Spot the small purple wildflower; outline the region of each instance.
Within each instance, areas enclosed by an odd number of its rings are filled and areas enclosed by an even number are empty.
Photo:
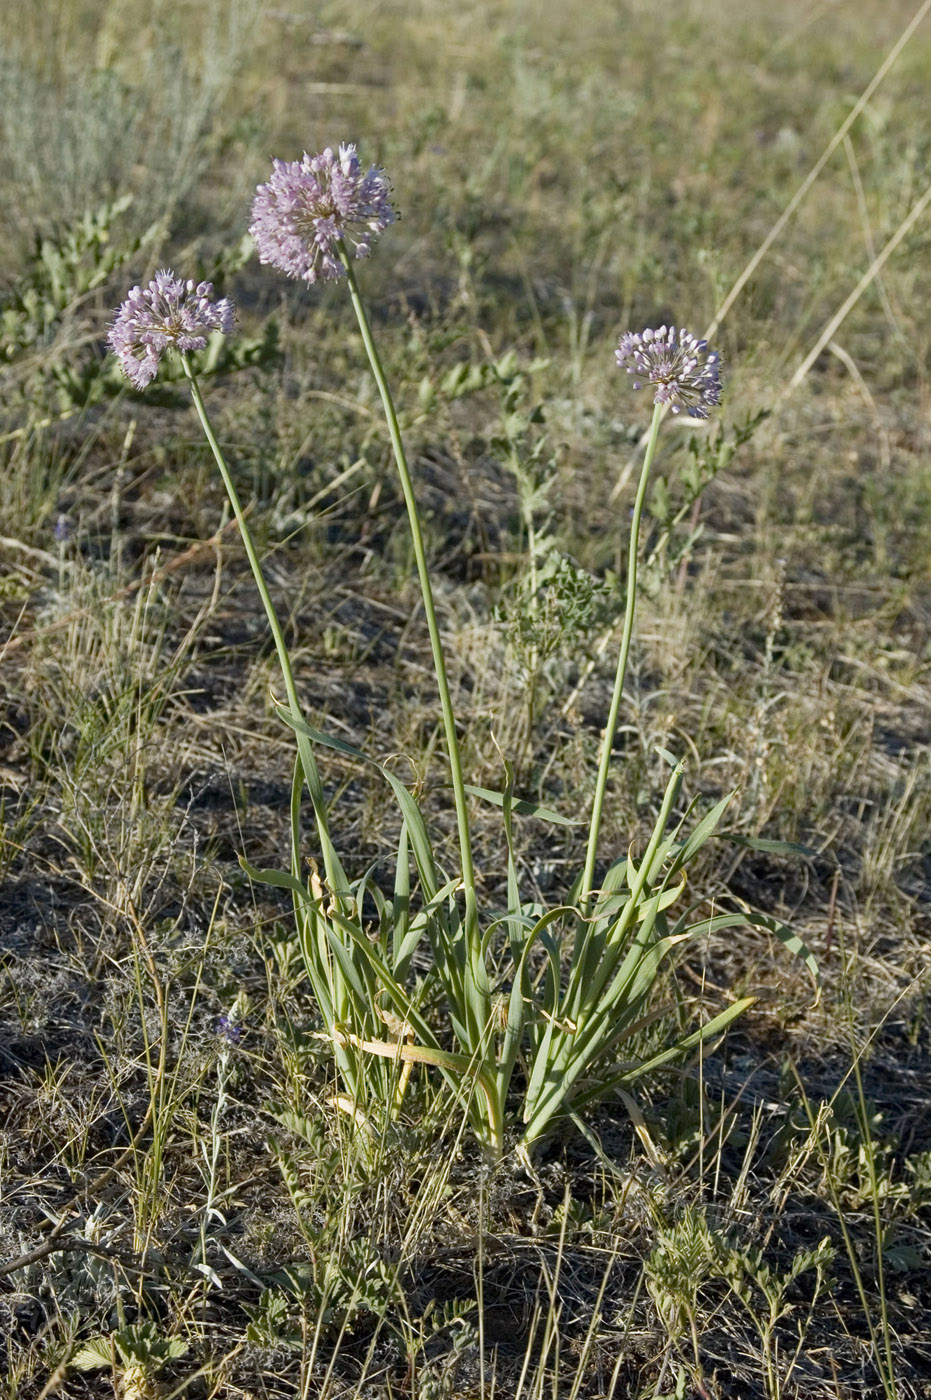
[[[694,418],[704,419],[708,417],[708,408],[720,403],[719,355],[708,348],[708,342],[674,326],[662,326],[657,330],[647,329],[640,333],[627,332],[620,337],[616,354],[617,365],[656,387],[654,404],[669,403],[672,413],[677,413],[683,408]],[[634,387],[640,389],[643,383],[635,381]]]
[[[214,300],[213,284],[206,282],[180,281],[170,270],[161,270],[145,288],[137,286],[131,289],[116,315],[108,336],[108,342],[124,373],[137,389],[142,390],[155,377],[162,354],[170,347],[180,351],[204,349],[209,335],[215,331],[230,335],[234,326],[234,307],[229,299]]]
[[[214,1027],[215,1034],[222,1037],[230,1044],[235,1046],[240,1043],[243,1033],[243,1029],[231,1014],[222,1014],[216,1020]]]
[[[68,516],[61,512],[57,517],[53,532],[55,541],[60,544],[64,544],[71,538],[72,530],[72,525]]]
[[[251,231],[261,263],[273,265],[287,275],[311,283],[346,275],[335,246],[341,239],[354,246],[356,259],[368,256],[373,240],[396,218],[389,202],[390,185],[385,171],[374,165],[364,174],[353,144],[340,145],[337,156],[329,146],[320,154],[289,163],[275,159],[269,182],[258,186],[252,209]]]

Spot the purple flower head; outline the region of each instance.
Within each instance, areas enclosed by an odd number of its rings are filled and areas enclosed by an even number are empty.
[[[108,337],[110,348],[117,357],[123,372],[137,389],[142,390],[155,377],[162,354],[170,347],[180,351],[204,349],[209,335],[215,331],[231,334],[234,324],[234,307],[229,299],[214,300],[213,284],[206,282],[180,281],[170,270],[161,270],[145,288],[137,286],[131,289],[113,321]]]
[[[218,1017],[215,1022],[214,1031],[216,1035],[223,1038],[231,1045],[239,1044],[243,1035],[243,1029],[233,1014],[227,1013]]]
[[[646,329],[641,333],[627,332],[620,337],[616,354],[618,366],[639,377],[633,387],[640,389],[644,380],[656,387],[654,404],[669,403],[672,413],[677,413],[683,408],[694,418],[704,419],[708,417],[708,408],[719,404],[721,396],[719,373],[719,355],[708,348],[707,342],[673,326],[662,326],[657,330]]]
[[[317,156],[304,155],[302,161],[286,162],[275,159],[269,183],[258,186],[253,203],[250,230],[261,262],[272,265],[289,276],[312,283],[319,279],[332,279],[345,275],[335,247],[340,239],[353,246],[357,258],[368,256],[373,240],[396,218],[389,202],[390,186],[385,172],[375,165],[363,174],[354,144],[340,146],[337,156],[330,147]]]

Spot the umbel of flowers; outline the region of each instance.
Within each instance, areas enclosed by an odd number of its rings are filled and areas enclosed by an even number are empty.
[[[287,162],[275,159],[269,182],[259,186],[253,204],[250,229],[260,261],[307,283],[346,275],[339,254],[340,245],[352,247],[357,258],[367,257],[374,239],[395,219],[389,200],[390,186],[385,172],[376,166],[363,173],[354,144],[340,145],[336,155],[330,147],[317,156],[304,155],[300,161]]]
[[[415,1064],[439,1070],[461,1102],[476,1136],[492,1155],[502,1153],[520,1067],[521,1148],[529,1147],[561,1114],[576,1113],[720,1032],[753,1001],[745,997],[643,1063],[624,1055],[625,1045],[644,1023],[657,976],[675,949],[710,931],[759,923],[796,950],[816,974],[812,957],[790,930],[762,916],[716,911],[704,919],[671,910],[686,885],[685,866],[715,831],[733,794],[726,795],[687,835],[679,804],[683,764],[664,754],[672,770],[652,833],[643,850],[620,851],[597,881],[599,833],[634,624],[640,519],[661,421],[667,409],[703,419],[720,401],[719,358],[703,340],[671,325],[622,335],[616,351],[617,364],[654,389],[654,411],[632,514],[624,626],[588,828],[585,863],[566,904],[544,910],[521,896],[515,861],[508,855],[508,907],[481,921],[470,835],[469,800],[492,800],[502,812],[510,852],[513,815],[519,810],[556,823],[567,819],[515,794],[508,762],[501,792],[468,788],[464,780],[455,719],[414,488],[392,398],[363,305],[353,267],[394,219],[387,175],[375,165],[364,171],[353,144],[290,162],[275,160],[270,179],[256,190],[250,228],[260,260],[303,282],[344,277],[381,398],[406,507],[433,658],[455,808],[460,868],[450,880],[437,863],[425,818],[414,796],[386,766],[309,725],[302,711],[286,644],[231,474],[210,423],[190,358],[213,331],[231,332],[234,308],[206,283],[183,282],[168,271],[129,293],[110,330],[110,344],[134,388],[146,388],[167,349],[179,354],[200,420],[229,495],[277,651],[286,693],[278,712],[295,733],[297,748],[291,802],[291,858],[289,871],[246,869],[252,878],[290,891],[304,966],[320,1019],[320,1035],[332,1046],[342,1086],[333,1102],[350,1112],[363,1141],[376,1143],[380,1118],[397,1110]],[[374,767],[394,792],[402,817],[391,899],[374,887],[372,874],[350,881],[336,849],[315,755],[325,746]],[[433,987],[440,992],[454,1044],[421,1012],[413,991],[413,954],[425,940],[431,947]],[[302,856],[301,794],[305,785],[312,801],[321,871]],[[367,912],[374,893],[381,920],[373,933]]]
[[[616,354],[617,365],[657,388],[654,398],[655,405],[668,405],[673,413],[678,413],[683,407],[690,416],[700,419],[708,418],[708,409],[720,404],[719,354],[710,350],[706,341],[674,326],[662,325],[657,330],[647,329],[640,333],[626,332],[620,337]],[[635,379],[634,387],[640,389],[643,384]]]
[[[212,283],[206,282],[180,281],[171,271],[163,270],[144,289],[138,286],[131,289],[119,310],[109,332],[108,341],[125,375],[137,389],[142,390],[155,377],[162,354],[170,347],[182,353],[204,349],[209,336],[215,332],[230,334],[234,327],[234,310],[232,302],[226,298],[215,300]]]

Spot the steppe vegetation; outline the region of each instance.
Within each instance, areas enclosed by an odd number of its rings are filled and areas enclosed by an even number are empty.
[[[290,1397],[306,1400],[915,1400],[931,1396],[931,847],[930,126],[931,2],[645,3],[320,3],[40,0],[5,13],[0,90],[0,1397]],[[335,841],[370,941],[398,904],[399,808],[379,766],[417,797],[441,868],[456,873],[460,854],[431,647],[390,439],[344,283],[300,285],[259,264],[246,232],[252,198],[272,162],[345,141],[390,174],[398,218],[356,270],[408,447],[468,784],[522,798],[511,812],[469,793],[477,904],[504,946],[515,930],[513,883],[529,912],[574,901],[624,618],[628,536],[652,405],[614,364],[618,335],[671,322],[710,336],[722,356],[723,404],[707,421],[669,417],[662,426],[640,533],[638,610],[601,826],[597,880],[618,860],[632,882],[668,793],[669,755],[687,762],[672,814],[694,825],[734,789],[722,839],[689,847],[686,897],[707,927],[662,968],[618,1052],[625,1066],[655,1065],[520,1142],[525,1060],[516,1058],[499,1142],[438,1057],[368,1060],[387,1109],[353,1096],[309,982],[290,893],[248,875],[289,865],[294,732],[282,723],[277,659],[246,556],[177,357],[137,394],[107,352],[107,330],[128,288],[168,266],[234,300],[239,324],[196,358],[199,380],[283,626],[305,717],[343,748],[314,744]],[[452,1048],[457,1027],[426,940],[409,958],[422,1034]],[[314,890],[325,868],[307,802],[305,878]]]

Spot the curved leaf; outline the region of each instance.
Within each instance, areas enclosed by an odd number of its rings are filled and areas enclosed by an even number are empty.
[[[569,827],[579,825],[579,821],[568,818],[541,804],[529,799],[521,798],[511,795],[509,801],[510,810],[525,815],[535,816],[542,820]],[[502,808],[505,803],[505,794],[497,791],[465,783],[465,792]]]
[[[281,702],[275,701],[280,717],[297,733],[314,742],[361,761],[377,770],[389,784],[397,797],[402,814],[408,828],[408,835],[424,891],[428,899],[434,897],[439,881],[431,846],[421,812],[413,796],[400,780],[379,763],[348,743],[315,728],[302,719],[297,719]]]
[[[752,850],[774,854],[812,857],[816,855],[814,849],[801,843],[766,838],[752,837],[732,832],[719,832],[718,839]]]

